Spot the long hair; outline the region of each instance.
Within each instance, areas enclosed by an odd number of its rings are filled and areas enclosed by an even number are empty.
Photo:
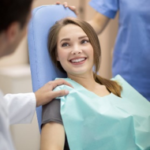
[[[82,29],[87,35],[93,48],[94,52],[94,68],[93,75],[96,82],[100,84],[105,85],[108,90],[114,94],[120,97],[121,96],[121,92],[122,88],[121,87],[117,82],[100,77],[97,73],[100,67],[101,55],[101,50],[99,40],[97,35],[92,27],[87,22],[74,18],[66,18],[55,23],[52,27],[49,33],[48,42],[48,47],[50,55],[51,58],[54,64],[63,72],[65,72],[65,71],[62,67],[59,61],[57,61],[57,43],[59,31],[61,30],[61,28],[69,24],[73,24],[78,26],[82,28]]]

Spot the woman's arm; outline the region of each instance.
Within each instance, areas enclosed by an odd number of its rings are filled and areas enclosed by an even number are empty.
[[[61,116],[60,111],[60,100],[58,99],[54,99],[54,100],[47,104],[43,106],[42,113],[42,124],[41,141],[41,150],[62,150],[64,149],[65,139],[65,133]]]
[[[62,125],[58,123],[52,122],[48,123],[47,122],[44,126],[43,124],[41,135],[41,146],[40,150],[62,150],[64,149],[65,137],[65,133],[63,125]]]
[[[101,14],[97,12],[94,16],[90,21],[87,22],[93,27],[97,34],[99,34],[104,30],[108,23],[110,19],[111,18],[106,17],[106,16]]]

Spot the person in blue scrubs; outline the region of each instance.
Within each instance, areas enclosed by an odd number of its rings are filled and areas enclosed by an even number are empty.
[[[118,33],[114,50],[113,60],[113,64],[112,68],[113,76],[119,74],[137,90],[146,98],[150,101],[150,66],[149,68],[150,60],[150,0],[91,0],[89,4],[97,11],[96,15],[89,22],[93,27],[97,33],[97,35],[101,33],[108,23],[110,19],[113,19],[119,11],[119,26]],[[77,10],[72,6],[68,6],[68,4],[64,3],[65,6],[67,6],[74,11]]]

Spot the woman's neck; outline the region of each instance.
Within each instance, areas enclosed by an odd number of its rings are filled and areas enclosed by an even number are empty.
[[[68,77],[73,80],[80,84],[87,89],[91,91],[93,91],[93,89],[96,85],[97,84],[94,78],[93,73],[92,73],[88,75],[74,75],[68,74]]]
[[[94,78],[93,73],[89,74],[83,75],[74,75],[68,74],[68,77],[73,80],[75,81],[84,87],[88,90],[92,92],[101,97],[105,96],[110,94],[111,93],[107,90],[106,86],[102,85],[97,83]]]

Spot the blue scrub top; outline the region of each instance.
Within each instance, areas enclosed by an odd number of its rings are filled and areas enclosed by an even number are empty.
[[[119,12],[119,28],[115,46],[114,51],[113,64],[112,68],[113,74],[113,76],[119,74],[144,96],[150,101],[150,0],[91,0],[90,4],[95,10],[104,15],[110,18],[114,18],[118,10]]]

